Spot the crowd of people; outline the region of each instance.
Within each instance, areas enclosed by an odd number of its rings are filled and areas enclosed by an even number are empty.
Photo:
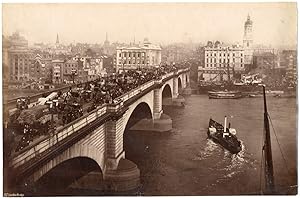
[[[56,125],[60,123],[64,126],[82,116],[84,112],[83,107],[85,106],[86,111],[89,112],[97,108],[96,107],[106,103],[113,103],[115,99],[151,80],[157,80],[166,74],[178,69],[174,66],[170,66],[166,65],[161,67],[153,69],[129,70],[119,74],[115,74],[87,83],[81,87],[74,88],[64,93],[59,92],[56,99],[58,102],[57,106],[52,107],[51,111],[46,111],[43,115],[31,122],[17,122],[23,110],[29,108],[27,107],[18,105],[17,115],[12,116],[16,119],[11,119],[9,126],[11,128],[9,132],[15,131],[15,134],[21,135],[21,139],[19,140],[15,151],[19,151],[30,144],[35,138],[48,133],[52,129],[49,127],[53,126],[53,115],[49,117],[49,115],[53,114],[57,115],[56,119],[60,121],[54,122]],[[38,130],[41,128],[45,129],[47,132]],[[45,114],[49,114],[46,120],[45,118]]]

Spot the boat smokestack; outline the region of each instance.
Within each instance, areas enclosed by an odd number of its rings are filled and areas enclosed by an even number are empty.
[[[225,116],[224,123],[224,134],[226,131],[227,125],[226,127],[227,123],[227,116]]]

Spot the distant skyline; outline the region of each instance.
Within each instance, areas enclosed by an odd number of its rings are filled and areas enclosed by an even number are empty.
[[[3,4],[3,34],[7,36],[18,30],[31,44],[40,42],[49,43],[55,43],[57,33],[61,43],[68,44],[73,42],[92,43],[103,44],[107,31],[109,42],[123,42],[127,43],[131,42],[135,39],[136,42],[142,41],[146,36],[151,42],[163,45],[176,42],[187,42],[191,40],[196,43],[205,42],[209,40],[218,40],[227,43],[242,43],[245,22],[248,14],[253,22],[253,33],[254,43],[274,46],[285,45],[295,46],[297,41],[297,10],[296,3],[143,3],[139,4],[121,3],[108,4],[108,3],[96,4]]]

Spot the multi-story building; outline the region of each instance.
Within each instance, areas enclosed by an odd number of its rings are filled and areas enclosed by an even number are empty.
[[[113,56],[109,56],[109,57],[104,56],[103,59],[103,69],[107,72],[105,73],[109,74],[116,72],[114,70],[114,61],[115,61]]]
[[[209,41],[208,44],[204,49],[203,54],[204,52],[204,64],[198,68],[198,76],[199,80],[210,81],[223,81],[228,80],[228,76],[230,78],[239,75],[245,71],[244,63],[244,50],[241,46],[237,45],[227,46],[222,45],[220,42],[216,41],[215,43]]]
[[[2,46],[5,48],[4,53],[5,69],[8,69],[8,71],[4,71],[4,73],[9,74],[9,81],[21,82],[28,81],[30,78],[30,69],[32,53],[28,48],[28,41],[22,36],[20,36],[18,32],[16,32],[9,36],[7,40],[5,40],[5,46]]]
[[[30,79],[30,74],[31,60],[32,54],[30,50],[26,49],[12,49],[12,48],[8,50],[9,68],[9,80],[12,81],[18,81],[22,82],[27,81]]]
[[[36,81],[40,80],[40,78],[45,77],[45,64],[42,63],[42,59],[41,55],[37,54],[32,61],[30,69],[30,79]]]
[[[292,58],[292,65],[297,65],[297,51],[295,50],[283,50],[280,54],[280,66],[287,68],[289,68],[287,67],[291,64],[290,62]]]
[[[278,59],[277,55],[273,52],[261,52],[259,53],[254,53],[253,58],[253,68],[252,72],[258,72],[262,74],[266,73],[266,72],[271,70],[277,68],[276,65],[278,64],[277,57]]]
[[[70,59],[72,60],[69,60],[64,63],[63,76],[64,82],[68,83],[73,82],[73,80],[75,81],[78,71],[78,62],[74,60]]]
[[[64,65],[64,61],[62,60],[52,60],[52,74],[53,72],[52,79],[52,83],[57,84],[59,84],[63,82],[63,75]]]
[[[297,51],[295,50],[284,50],[280,52],[278,58],[279,56],[279,63],[281,68],[284,69],[285,74],[284,74],[286,82],[287,82],[289,86],[291,86],[295,87],[296,84],[297,86]]]
[[[134,45],[127,47],[118,47],[117,49],[116,62],[116,70],[117,72],[135,69],[148,68],[158,67],[161,63],[161,47],[150,43],[147,38],[145,39],[143,44],[141,45]]]
[[[293,55],[293,53],[290,53],[289,59],[288,66],[286,69],[286,80],[289,85],[290,86],[296,88],[297,82],[297,70],[296,55]]]
[[[44,51],[38,50],[36,50],[32,52],[33,56],[31,61],[30,78],[31,80],[36,81],[51,83],[52,79],[52,61],[53,57],[52,54],[49,53]]]

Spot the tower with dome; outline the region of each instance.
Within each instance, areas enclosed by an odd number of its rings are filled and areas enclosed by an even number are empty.
[[[253,60],[253,26],[253,22],[250,18],[250,16],[248,13],[247,19],[244,25],[244,32],[243,41],[244,53],[245,61],[244,63],[248,65],[248,64],[252,64]]]

